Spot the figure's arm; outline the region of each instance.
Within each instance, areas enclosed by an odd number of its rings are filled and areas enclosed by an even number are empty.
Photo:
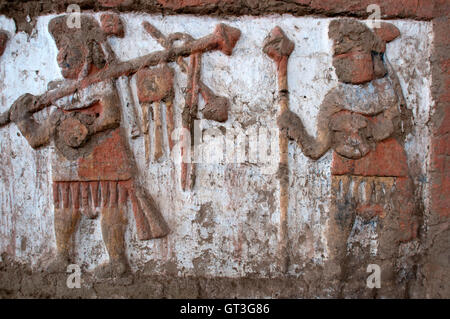
[[[333,112],[334,106],[329,102],[330,100],[329,95],[327,95],[322,103],[318,117],[317,132],[317,137],[315,138],[308,134],[301,119],[295,114],[289,110],[280,115],[278,121],[278,125],[283,132],[291,139],[295,140],[302,150],[305,155],[315,160],[316,160],[323,156],[331,147],[331,133],[328,126],[329,118]]]
[[[407,105],[397,73],[395,71],[389,61],[385,55],[385,62],[389,77],[391,81],[396,95],[399,101],[388,110],[384,112],[387,118],[393,122],[394,130],[398,130],[404,135],[409,134],[413,124],[412,118],[413,120],[412,110],[408,109]]]
[[[389,77],[394,87],[394,90],[398,98],[399,103],[401,107],[406,107],[406,103],[400,83],[400,82],[396,73],[386,55],[385,57],[385,63],[388,74]]]
[[[102,105],[102,111],[99,115],[95,120],[92,126],[92,130],[91,134],[95,134],[95,133],[104,131],[109,129],[116,128],[120,126],[121,117],[121,113],[119,103],[120,105],[120,100],[115,92],[111,92],[110,94],[106,95],[102,98],[100,102]]]
[[[16,100],[11,109],[11,120],[15,122],[22,134],[27,140],[31,147],[35,149],[48,144],[55,127],[54,123],[57,119],[58,114],[55,112],[46,120],[42,123],[36,122],[32,113],[28,111],[35,102],[36,104],[36,98],[30,94],[25,94]]]

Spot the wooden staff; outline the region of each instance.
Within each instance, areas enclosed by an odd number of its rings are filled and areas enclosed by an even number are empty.
[[[150,113],[149,111],[150,107],[150,103],[148,102],[141,102],[142,116],[143,116],[142,123],[142,129],[141,129],[144,134],[144,138],[145,158],[147,163],[149,162],[150,158],[150,138],[149,125],[150,121],[149,117]]]
[[[233,49],[240,36],[240,30],[223,24],[218,24],[212,34],[185,44],[179,47],[172,47],[167,50],[159,51],[125,62],[115,62],[96,73],[79,80],[68,81],[61,87],[48,91],[42,95],[37,97],[35,103],[30,105],[29,112],[34,113],[52,105],[54,102],[63,97],[68,96],[93,84],[117,78],[121,76],[128,76],[135,73],[140,69],[164,63],[174,62],[179,57],[186,57],[195,54],[200,54],[208,51],[219,50],[227,55],[231,55]],[[10,123],[10,110],[0,114],[0,127]]]
[[[288,60],[290,55],[294,49],[294,43],[288,39],[280,27],[276,26],[271,32],[265,40],[263,50],[270,58],[274,60],[277,66],[278,87],[280,102],[280,115],[289,109],[289,96],[287,78],[287,70]],[[288,146],[288,138],[280,132],[279,140],[280,156],[279,172],[280,186],[280,211],[279,246],[279,256],[280,268],[283,272],[287,272],[289,264],[288,245],[288,219],[289,189]]]
[[[199,87],[201,64],[201,54],[194,54],[191,58],[188,73],[188,82],[185,107],[182,116],[182,122],[183,128],[189,131],[190,135],[190,142],[189,144],[192,154],[195,143],[194,138],[194,129],[195,119],[197,119],[199,92]],[[192,162],[192,155],[189,163],[182,162],[181,177],[181,185],[184,190],[189,190],[193,188],[195,181],[195,172],[196,168],[195,163]],[[187,151],[183,147],[183,152]],[[182,158],[184,158],[183,154],[182,152]]]
[[[155,147],[155,151],[154,156],[156,161],[159,161],[162,156],[164,155],[163,146],[163,136],[162,123],[161,108],[160,110],[161,104],[159,101],[153,103],[153,116],[155,127],[154,143]]]

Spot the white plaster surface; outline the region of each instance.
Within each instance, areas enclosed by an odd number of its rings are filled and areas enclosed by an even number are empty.
[[[179,183],[180,171],[167,154],[161,162],[145,163],[143,137],[131,139],[133,91],[128,90],[126,77],[117,83],[124,106],[123,117],[130,144],[136,156],[141,178],[156,201],[171,230],[166,238],[141,242],[137,239],[133,217],[130,210],[127,234],[127,252],[132,268],[164,273],[238,277],[254,273],[264,277],[275,273],[279,219],[279,182],[276,177],[276,164],[267,166],[250,158],[238,163],[202,163],[198,165],[197,183],[194,191],[182,192]],[[328,37],[328,24],[332,19],[288,16],[246,17],[224,19],[189,16],[157,16],[142,14],[123,14],[126,38],[109,40],[118,57],[124,61],[163,49],[141,28],[142,21],[149,21],[166,35],[175,32],[186,32],[197,38],[210,34],[217,23],[223,22],[241,30],[242,35],[231,56],[216,52],[203,54],[202,79],[216,94],[230,98],[231,106],[228,121],[224,124],[207,121],[203,124],[204,129],[223,126],[230,132],[249,132],[252,128],[273,130],[276,126],[277,103],[276,66],[262,51],[262,42],[272,28],[279,25],[296,45],[289,61],[288,74],[291,109],[300,116],[311,134],[316,134],[316,118],[323,96],[338,83],[332,64],[332,44]],[[18,260],[39,269],[55,250],[50,170],[51,146],[34,151],[12,123],[0,130],[0,253],[6,252]],[[300,274],[307,264],[321,264],[327,257],[326,226],[329,214],[331,152],[316,162],[305,157],[297,146],[291,143],[289,148],[290,184],[289,214],[290,274]],[[407,152],[420,195],[426,197],[426,182],[429,148],[428,120],[432,103],[430,91],[430,53],[432,34],[431,22],[391,21],[400,29],[402,37],[387,45],[387,56],[398,74],[409,108],[413,110],[415,124],[413,133],[408,137]],[[48,82],[62,78],[56,62],[57,49],[46,27],[53,15],[39,18],[35,31],[31,36],[21,33],[14,34],[14,22],[0,16],[0,27],[13,35],[0,62],[0,111],[4,111],[21,95],[28,92],[36,95],[44,93]],[[76,237],[75,262],[90,270],[108,259],[102,239],[99,220],[82,219]],[[180,125],[187,78],[176,64],[170,64],[175,70],[175,100],[176,124]],[[359,232],[357,240],[376,253],[376,234],[366,224],[364,230]],[[272,154],[278,154],[277,137],[273,135],[274,147]],[[49,110],[45,110],[36,116],[41,119],[48,116]],[[220,142],[212,152],[217,153]]]

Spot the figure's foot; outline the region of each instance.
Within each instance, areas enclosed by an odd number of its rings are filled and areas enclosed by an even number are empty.
[[[67,267],[69,264],[69,258],[66,256],[62,255],[58,255],[47,265],[46,270],[49,273],[67,272]]]
[[[95,269],[94,274],[97,278],[115,278],[120,277],[127,273],[128,269],[128,265],[126,261],[124,260],[120,260],[118,261],[112,261],[108,263],[103,264],[99,266]]]
[[[329,260],[324,266],[323,273],[322,275],[325,281],[340,281],[342,272],[342,268],[340,263],[336,262],[337,261]]]
[[[393,280],[383,280],[383,277],[380,282],[380,288],[378,289],[374,289],[376,294],[376,298],[379,299],[400,299],[407,298],[406,295],[407,288],[405,284],[397,283]]]
[[[334,260],[329,260],[324,266],[321,276],[322,276],[322,283],[324,284],[324,288],[327,292],[327,298],[337,298],[341,295],[342,285],[342,266],[338,261]]]

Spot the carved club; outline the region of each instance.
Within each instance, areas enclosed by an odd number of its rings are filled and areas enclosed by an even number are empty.
[[[120,77],[120,76],[133,74],[144,67],[155,66],[162,63],[174,62],[179,56],[186,57],[196,53],[203,53],[208,51],[219,50],[227,55],[231,55],[233,49],[240,36],[240,30],[223,24],[218,24],[212,34],[185,44],[179,47],[173,47],[168,50],[158,51],[129,61],[114,63],[107,66],[99,72],[80,80],[66,82],[66,84],[56,89],[48,91],[40,96],[36,97],[35,103],[30,106],[29,112],[34,113],[52,105],[56,100],[74,93],[93,84]],[[10,123],[10,110],[0,114],[0,127]]]

